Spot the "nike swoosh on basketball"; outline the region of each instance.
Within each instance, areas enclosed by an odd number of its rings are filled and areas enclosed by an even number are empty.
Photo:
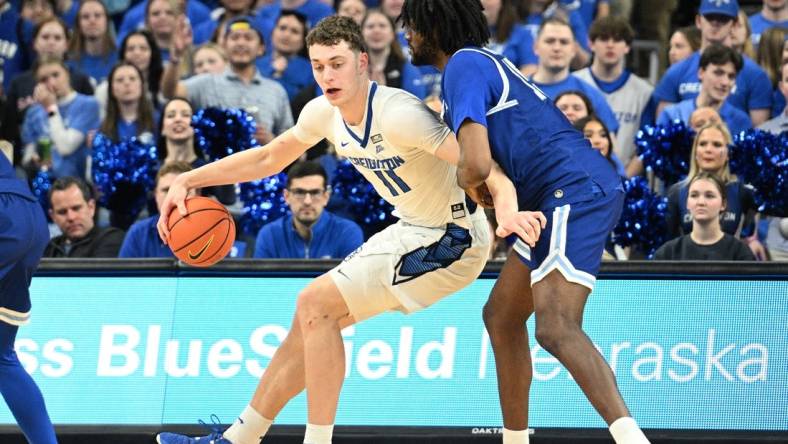
[[[196,260],[200,258],[208,248],[211,244],[214,238],[213,234],[210,238],[202,248],[195,254],[191,252],[191,250],[188,251],[189,258],[192,260]]]

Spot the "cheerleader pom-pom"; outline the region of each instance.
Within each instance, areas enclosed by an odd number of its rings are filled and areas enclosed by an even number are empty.
[[[394,207],[383,199],[366,179],[346,158],[338,162],[331,185],[333,194],[341,196],[348,202],[350,213],[355,215],[355,222],[359,224],[365,233],[375,232],[395,222],[396,218],[392,214]]]
[[[279,174],[255,181],[240,184],[240,197],[244,205],[244,214],[241,221],[243,231],[249,235],[256,236],[258,231],[266,224],[283,216],[290,214],[289,208],[284,199],[283,191],[286,187],[287,176],[284,172]]]
[[[230,109],[212,107],[199,110],[191,117],[195,135],[194,141],[208,161],[214,161],[258,145],[254,138],[256,127],[254,118],[248,113],[241,109],[230,108]]]
[[[783,217],[788,216],[788,131],[782,133],[778,136],[758,129],[750,129],[736,136],[734,142],[729,151],[730,165],[731,172],[738,175],[743,182],[749,184],[755,189],[754,193],[755,199],[759,212],[772,216]]]
[[[626,195],[621,216],[617,225],[613,230],[613,242],[623,247],[632,246],[637,246],[646,254],[648,258],[652,258],[658,247],[666,241],[666,234],[665,218],[667,210],[667,199],[652,192],[646,179],[639,177],[632,177],[624,183]]]
[[[654,126],[646,125],[638,133],[636,137],[637,152],[647,169],[654,172],[657,177],[669,184],[675,183],[687,176],[689,168],[690,155],[694,137],[694,132],[682,122],[676,121],[666,126],[658,125]]]
[[[99,132],[94,138],[92,157],[93,181],[99,193],[99,204],[113,211],[130,215],[136,217],[146,204],[148,193],[154,188],[155,176],[159,166],[155,145],[142,142],[139,138],[135,137],[116,142]]]
[[[54,179],[53,175],[50,171],[41,169],[37,172],[31,183],[32,192],[38,200],[48,220],[50,220],[49,211],[50,206],[49,195]]]

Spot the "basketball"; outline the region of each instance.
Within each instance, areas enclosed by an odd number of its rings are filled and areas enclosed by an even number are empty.
[[[229,253],[235,240],[236,232],[234,221],[231,214],[218,201],[205,197],[196,196],[185,199],[185,203],[188,213],[184,218],[175,207],[168,216],[168,226],[169,232],[168,245],[178,259],[190,265],[201,267],[207,267],[220,261]]]

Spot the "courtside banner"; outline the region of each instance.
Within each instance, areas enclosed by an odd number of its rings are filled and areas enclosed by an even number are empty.
[[[227,424],[248,404],[258,380],[290,326],[298,293],[310,280],[306,278],[194,277],[35,277],[32,288],[32,323],[20,328],[16,348],[21,361],[41,387],[54,423],[63,424],[190,424],[216,413]],[[585,311],[584,328],[617,374],[620,390],[637,420],[644,428],[746,430],[786,430],[788,414],[788,282],[775,280],[714,280],[710,279],[658,280],[608,278],[599,280]],[[501,423],[492,350],[480,313],[494,281],[480,278],[472,286],[413,316],[391,312],[345,330],[346,382],[341,395],[337,425],[498,427]],[[530,420],[531,427],[605,427],[567,371],[533,341],[534,319],[528,322],[534,367]],[[279,415],[276,424],[304,424],[306,420],[305,396],[301,394]],[[1,407],[0,425],[15,422],[6,407]]]

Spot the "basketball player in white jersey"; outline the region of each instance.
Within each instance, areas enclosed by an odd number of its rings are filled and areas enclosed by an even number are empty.
[[[414,96],[397,89],[380,86],[368,79],[368,61],[359,27],[349,18],[333,16],[320,22],[307,38],[313,73],[325,95],[311,101],[303,110],[296,125],[265,146],[244,151],[177,177],[163,204],[158,228],[162,239],[167,240],[166,215],[175,207],[185,215],[184,198],[190,189],[257,179],[278,173],[321,139],[326,138],[374,185],[379,194],[394,206],[401,220],[375,235],[332,270],[311,282],[298,296],[295,316],[289,334],[277,351],[260,382],[251,403],[228,429],[199,439],[164,432],[157,437],[159,444],[259,444],[277,414],[291,398],[307,388],[308,420],[304,444],[330,444],[338,400],[345,373],[345,354],[340,329],[386,311],[397,310],[407,313],[422,309],[473,282],[485,266],[490,246],[490,235],[483,211],[470,201],[456,182],[456,164],[460,161],[459,146],[446,125]],[[546,219],[540,212],[518,212],[514,186],[497,168],[485,183],[495,204],[500,236],[514,233],[533,246]]]

